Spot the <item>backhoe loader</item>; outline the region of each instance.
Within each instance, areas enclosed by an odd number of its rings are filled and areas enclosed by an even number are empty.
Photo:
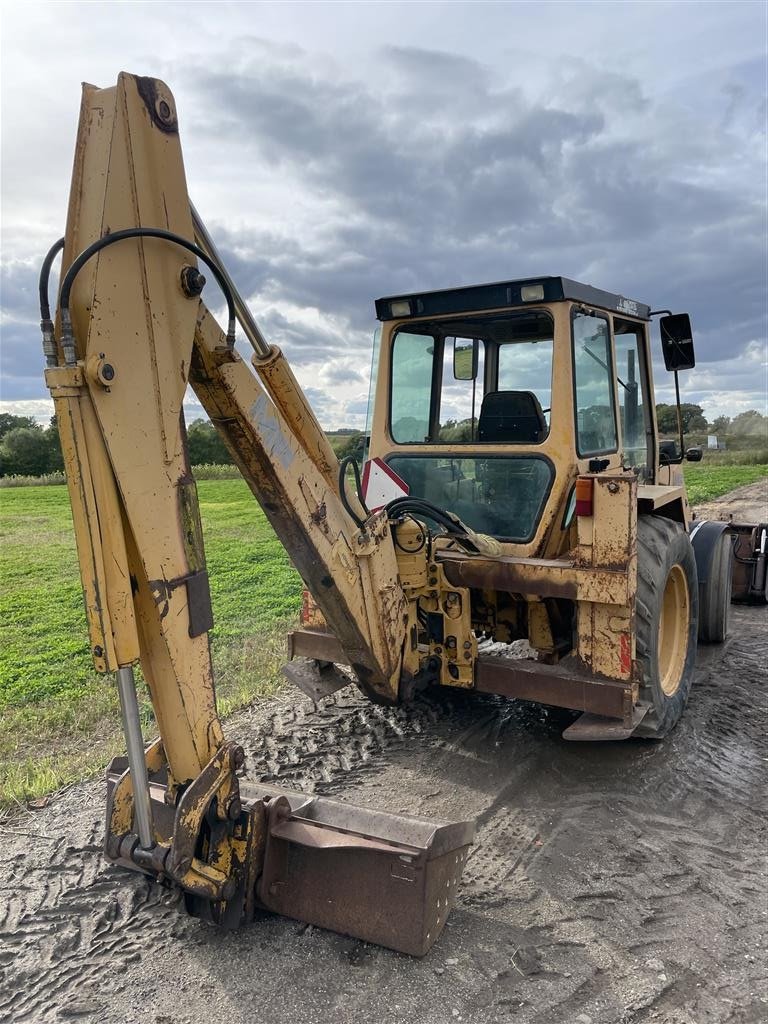
[[[84,85],[65,236],[47,255],[39,283],[46,375],[60,429],[94,665],[116,675],[128,754],[109,766],[105,856],[182,890],[190,913],[231,928],[269,910],[416,955],[425,954],[445,926],[473,835],[473,824],[387,814],[243,779],[243,749],[224,734],[216,709],[208,636],[213,620],[196,489],[188,460],[182,402],[190,385],[304,580],[308,592],[301,624],[288,638],[288,677],[315,698],[354,683],[377,703],[405,702],[425,687],[458,688],[536,701],[581,712],[564,734],[576,740],[662,737],[678,722],[691,687],[697,639],[717,641],[725,636],[735,546],[734,594],[763,593],[765,532],[692,522],[680,470],[684,444],[660,452],[653,397],[648,306],[562,277],[544,277],[379,299],[377,361],[365,471],[338,460],[279,348],[267,343],[228,274],[187,192],[175,102],[164,82],[123,73],[111,89]],[[694,365],[689,317],[665,313],[659,324],[668,369]],[[133,671],[139,661],[151,698],[160,738],[144,748]],[[217,305],[223,293],[228,321],[223,331],[201,297],[208,275]],[[49,309],[49,275],[63,248],[56,317]],[[235,348],[237,324],[255,349],[249,364]],[[516,641],[527,641],[527,658],[508,656]]]

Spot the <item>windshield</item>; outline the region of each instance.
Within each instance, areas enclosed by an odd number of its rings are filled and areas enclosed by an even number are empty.
[[[553,468],[549,461],[540,456],[479,456],[456,457],[398,455],[387,458],[388,465],[408,483],[411,495],[424,498],[440,508],[452,512],[475,531],[495,536],[506,541],[525,542],[532,538],[553,479]]]
[[[391,378],[390,427],[392,438],[397,444],[450,444],[479,442],[521,444],[539,443],[548,436],[552,386],[553,322],[548,312],[528,309],[518,313],[412,324],[396,332],[393,341]],[[477,344],[477,369],[474,378],[460,367],[461,380],[455,376],[454,347],[466,352],[474,340]]]

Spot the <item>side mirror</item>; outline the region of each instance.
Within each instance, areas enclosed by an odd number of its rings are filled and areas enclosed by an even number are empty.
[[[685,457],[688,462],[698,462],[702,461],[703,453],[701,447],[695,446],[687,449]]]
[[[691,324],[689,314],[670,314],[660,318],[659,322],[662,350],[667,371],[676,371],[690,369],[695,366],[695,358]]]
[[[659,441],[659,460],[661,465],[677,464],[681,461],[680,452],[676,441],[667,439]]]
[[[453,375],[456,380],[475,380],[478,372],[478,357],[479,345],[477,339],[453,338]]]

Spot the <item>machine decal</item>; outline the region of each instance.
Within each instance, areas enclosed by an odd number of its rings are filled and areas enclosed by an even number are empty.
[[[252,421],[264,435],[264,445],[269,454],[277,460],[285,470],[289,469],[294,460],[295,454],[288,438],[283,432],[275,411],[274,407],[266,394],[262,394],[256,400],[251,407],[249,414]]]

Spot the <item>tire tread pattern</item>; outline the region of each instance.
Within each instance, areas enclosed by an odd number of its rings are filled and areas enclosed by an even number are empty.
[[[652,706],[634,734],[643,737],[660,739],[672,730],[683,713],[693,680],[698,626],[698,587],[693,549],[687,534],[680,525],[660,516],[641,516],[638,520],[638,576],[636,600],[636,657],[641,671],[640,698]],[[691,617],[689,629],[689,645],[681,681],[676,693],[670,697],[663,693],[658,676],[657,646],[660,610],[664,589],[669,572],[674,564],[681,564],[687,576],[691,606]]]

